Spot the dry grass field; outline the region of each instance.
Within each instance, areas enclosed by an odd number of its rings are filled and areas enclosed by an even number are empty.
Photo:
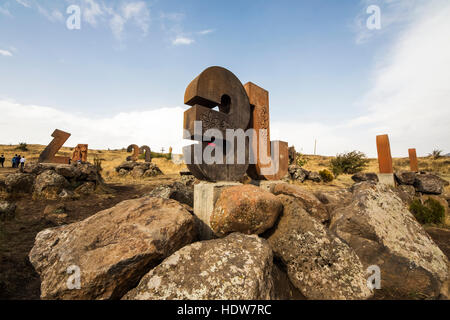
[[[117,175],[114,169],[130,155],[125,149],[115,150],[94,150],[90,149],[88,155],[88,161],[93,163],[95,158],[101,159],[103,171],[102,174],[107,182],[118,183],[133,183],[140,184],[145,183],[145,179],[134,180],[128,176],[124,178]],[[420,170],[434,172],[440,175],[441,177],[450,181],[450,157],[443,157],[438,159],[434,159],[430,157],[422,157],[418,159]],[[18,145],[0,145],[0,154],[4,154],[7,159],[5,163],[6,167],[11,167],[10,161],[14,154],[20,154],[25,156],[28,161],[36,161],[45,146],[41,145],[27,145],[28,151],[22,151],[17,149]],[[167,178],[176,178],[181,170],[186,168],[185,165],[177,165],[163,158],[155,158],[151,161],[158,166]],[[329,168],[330,160],[334,157],[323,156],[303,155],[307,162],[303,167],[308,170],[313,171],[318,171]],[[309,183],[307,182],[303,185],[313,188],[346,187],[352,185],[351,175],[344,174],[337,177],[333,182],[325,184]],[[409,170],[409,158],[393,158],[394,171],[405,170]],[[378,164],[377,159],[371,158],[364,172],[378,172]],[[63,146],[57,156],[71,156],[73,148]],[[1,170],[0,174],[6,174],[13,170]],[[149,178],[146,180],[164,179],[162,176],[155,178]]]
[[[0,299],[39,299],[40,291],[40,283],[39,276],[28,261],[28,254],[33,245],[35,235],[43,229],[56,226],[53,222],[43,219],[42,214],[47,206],[57,203],[55,201],[39,200],[34,200],[30,197],[23,197],[14,200],[17,205],[15,219],[0,221]],[[164,158],[155,158],[151,161],[160,168],[164,175],[142,179],[134,179],[129,175],[120,178],[114,169],[130,155],[126,150],[89,150],[88,161],[93,163],[95,159],[101,159],[102,174],[111,191],[90,194],[77,199],[65,202],[66,209],[68,216],[65,223],[70,223],[82,220],[100,211],[111,207],[122,201],[143,196],[160,184],[169,184],[180,179],[179,172],[187,167],[183,165],[177,165]],[[36,161],[45,146],[41,145],[27,145],[28,151],[17,150],[18,145],[0,145],[0,154],[4,154],[6,158],[6,168],[0,168],[0,180],[6,175],[18,171],[11,168],[11,159],[16,153],[26,157],[28,161]],[[442,177],[450,181],[450,158],[446,157],[439,159],[419,158],[419,166],[421,170],[433,171]],[[317,183],[306,180],[301,186],[312,190],[335,189],[352,186],[351,175],[341,175],[329,183]],[[303,168],[312,171],[318,171],[328,168],[332,157],[305,155],[306,163]],[[435,228],[429,232],[442,249],[448,251],[448,234],[443,229]],[[398,158],[394,160],[395,170],[408,170],[409,162],[407,158]],[[365,172],[378,172],[377,159],[370,159]],[[64,147],[59,151],[58,156],[71,156],[74,148]],[[386,296],[380,295],[375,299],[402,298],[392,294]],[[450,187],[446,187],[446,192],[450,194]]]

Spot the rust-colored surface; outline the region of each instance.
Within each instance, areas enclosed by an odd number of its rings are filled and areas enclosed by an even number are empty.
[[[417,150],[413,148],[408,150],[410,163],[410,167],[411,171],[416,172],[418,172],[419,171],[418,166],[418,161],[416,151]]]
[[[151,148],[145,145],[143,146],[141,146],[139,150],[140,152],[140,154],[144,154],[145,156],[145,162],[150,162],[152,161],[151,152]]]
[[[125,159],[128,161],[137,161],[138,159],[140,150],[138,146],[134,144],[133,144],[129,146],[128,145],[127,152],[132,153],[132,156],[129,156]]]
[[[75,162],[79,161],[83,162],[87,162],[88,150],[88,144],[78,144],[75,148],[72,155],[72,162]]]
[[[288,148],[289,160],[289,165],[296,164],[297,155],[296,150],[294,146],[292,146]]]
[[[287,142],[279,141],[272,141],[276,148],[278,146],[279,150],[279,154],[278,158],[273,159],[275,168],[276,168],[276,174],[272,175],[267,175],[266,173],[263,177],[267,180],[281,180],[288,173],[289,159],[289,151],[288,144]]]
[[[247,94],[240,80],[231,72],[221,67],[210,67],[205,70],[189,84],[186,90],[184,100],[186,104],[192,107],[184,113],[184,129],[189,130],[191,136],[184,136],[185,139],[200,140],[207,129],[217,129],[222,133],[223,141],[213,141],[216,146],[225,145],[229,143],[226,139],[226,129],[239,129],[246,130],[248,126],[250,118],[250,106]],[[235,151],[235,160],[233,164],[226,164],[226,156],[224,151],[224,164],[207,164],[203,161],[198,164],[194,164],[194,145],[190,145],[182,149],[185,155],[190,152],[191,156],[191,164],[187,164],[188,168],[195,177],[201,180],[216,181],[238,181],[243,177],[248,167],[248,157],[245,164],[237,164],[237,154]],[[194,121],[202,121],[202,131],[199,136],[194,136]],[[208,147],[208,143],[201,143],[202,152]],[[217,105],[219,110],[213,110]]]
[[[377,147],[378,156],[379,168],[379,172],[383,174],[384,173],[393,173],[392,157],[391,154],[389,139],[388,135],[380,135],[376,137]]]
[[[289,163],[289,157],[288,146],[286,142],[278,141],[274,142],[279,148],[279,155],[278,159],[271,159],[275,163],[262,164],[260,157],[260,148],[264,146],[264,141],[268,151],[261,150],[266,154],[264,156],[270,158],[271,153],[270,130],[269,103],[269,92],[262,88],[251,82],[249,82],[243,86],[247,93],[252,110],[249,127],[255,129],[255,135],[253,138],[256,142],[256,148],[250,147],[250,151],[254,156],[257,159],[256,164],[250,164],[247,173],[252,179],[259,180],[279,180],[286,175]],[[278,168],[278,173],[271,175],[263,174],[262,169],[272,167]],[[266,135],[260,135],[260,129],[266,130]],[[265,141],[259,140],[264,139]]]
[[[40,155],[39,158],[39,163],[52,163],[69,164],[71,158],[67,157],[59,157],[55,156],[60,149],[69,138],[71,134],[58,129],[56,129],[52,134],[53,139]]]

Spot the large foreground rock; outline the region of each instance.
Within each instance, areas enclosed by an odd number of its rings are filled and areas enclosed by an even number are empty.
[[[291,196],[297,199],[299,203],[301,203],[304,209],[310,214],[321,222],[323,223],[329,221],[329,214],[325,206],[319,201],[315,195],[306,189],[299,186],[293,185],[286,183],[279,183],[274,186],[273,191],[274,195],[279,195],[283,194],[286,195]]]
[[[224,189],[220,195],[215,205],[214,210],[210,218],[210,224],[212,229],[216,235],[221,236],[234,232],[240,232],[246,234],[260,234],[272,227],[282,210],[282,205],[279,199],[271,193],[252,185],[240,185]]]
[[[442,284],[448,276],[447,269],[447,258],[408,210],[400,198],[387,186],[379,184],[360,183],[353,187],[353,200],[349,206],[336,210],[333,215],[330,228],[356,251],[365,268],[372,265],[378,265],[381,270],[381,287],[385,289],[394,289],[405,294],[420,293],[433,297],[438,295]]]
[[[35,244],[29,255],[30,260],[41,278],[41,299],[113,299],[121,297],[138,283],[139,279],[162,260],[180,248],[193,241],[194,237],[194,219],[177,201],[148,197],[132,200],[124,201],[112,208],[100,212],[80,222],[52,229],[47,229],[39,233],[36,237]],[[79,266],[81,274],[81,288],[77,290],[70,290],[67,285],[68,276],[67,271],[70,266]]]
[[[125,295],[123,299],[134,300],[219,300],[233,300],[240,299],[244,300],[271,299],[273,295],[272,262],[273,258],[272,251],[266,241],[256,236],[245,235],[237,233],[233,233],[225,238],[194,243],[181,249],[169,257],[143,277],[138,286]]]
[[[364,268],[355,252],[349,246],[332,234],[319,222],[308,214],[293,197],[282,195],[278,197],[282,201],[284,208],[283,213],[274,232],[268,238],[269,243],[273,249],[275,254],[287,267],[288,275],[291,281],[301,292],[304,296],[310,299],[365,299],[370,297],[372,293],[367,286]]]

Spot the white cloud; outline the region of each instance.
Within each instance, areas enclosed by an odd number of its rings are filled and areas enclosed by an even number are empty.
[[[47,107],[31,105],[23,105],[13,101],[5,100],[0,100],[0,127],[2,128],[1,143],[14,144],[23,141],[32,144],[48,144],[51,140],[51,133],[57,128],[73,134],[65,145],[74,146],[80,143],[87,143],[92,149],[104,149],[108,148],[115,149],[126,147],[131,144],[148,145],[153,150],[159,150],[163,147],[167,150],[171,145],[176,153],[181,153],[182,146],[187,144],[182,140],[183,114],[185,109],[181,107],[163,108],[147,111],[125,112],[98,119],[94,119],[88,115],[77,115]]]
[[[407,156],[407,149],[415,147],[420,155],[425,155],[437,147],[450,152],[450,90],[448,85],[450,81],[450,43],[448,39],[450,32],[450,3],[446,0],[431,0],[425,5],[421,2],[412,10],[413,19],[404,17],[408,22],[381,59],[374,65],[372,88],[359,100],[360,115],[340,124],[326,123],[282,123],[278,122],[272,123],[272,138],[288,141],[308,153],[313,153],[314,139],[318,138],[318,153],[332,155],[346,151],[360,150],[371,156],[376,156],[376,147],[375,136],[381,134],[389,134],[392,152],[395,156]]]
[[[105,14],[100,5],[100,4],[93,0],[83,0],[84,2],[83,10],[82,11],[84,20],[90,24],[90,25],[95,26],[97,25],[97,19]]]
[[[189,45],[195,42],[194,39],[182,36],[177,36],[176,38],[172,40],[172,44],[175,45]]]
[[[32,6],[29,4],[30,3],[24,0],[15,0],[17,3],[25,7],[29,8]]]
[[[207,30],[203,30],[199,32],[197,33],[201,35],[206,35],[214,32],[216,30],[212,29],[205,29]]]
[[[7,8],[0,7],[0,14],[2,14],[9,17],[12,17],[12,15]]]
[[[0,55],[5,56],[7,56],[10,57],[14,55],[9,51],[7,50],[1,50],[0,48]]]

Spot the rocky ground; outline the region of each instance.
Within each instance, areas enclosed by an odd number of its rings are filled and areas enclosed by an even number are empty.
[[[229,298],[254,299],[436,299],[448,293],[448,258],[450,254],[450,229],[444,225],[421,226],[406,209],[408,203],[418,190],[425,188],[448,193],[449,188],[438,179],[420,176],[420,184],[405,173],[397,177],[404,185],[394,191],[371,182],[371,175],[347,176],[331,183],[317,182],[313,176],[304,179],[301,169],[290,170],[302,180],[273,186],[270,193],[250,185],[227,189],[217,201],[211,225],[219,238],[211,241],[198,241],[195,227],[198,222],[192,214],[194,178],[186,174],[180,175],[181,166],[174,166],[156,159],[158,170],[152,165],[140,164],[137,169],[117,160],[113,168],[98,181],[89,167],[67,170],[61,167],[42,170],[30,169],[12,182],[5,183],[8,174],[19,174],[13,169],[0,169],[0,202],[5,199],[16,207],[1,210],[13,212],[0,218],[0,299],[206,299]],[[66,268],[70,264],[79,265],[84,273],[82,290],[68,291],[65,286]],[[381,265],[384,281],[382,289],[371,292],[366,285],[366,268],[371,265]],[[14,186],[27,189],[31,185],[25,194],[11,192]]]

